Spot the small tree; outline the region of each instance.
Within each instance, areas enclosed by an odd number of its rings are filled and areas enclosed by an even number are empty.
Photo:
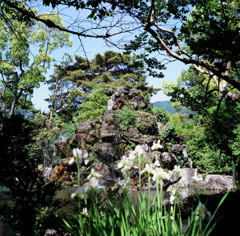
[[[31,109],[31,98],[34,88],[38,88],[45,79],[45,74],[53,59],[50,54],[56,49],[71,44],[68,38],[68,34],[57,30],[58,29],[50,29],[42,24],[41,23],[33,22],[27,23],[16,20],[16,12],[12,11],[11,13],[4,12],[4,17],[0,19],[0,47],[1,51],[0,56],[0,73],[1,77],[0,82],[0,89],[1,95],[0,99],[1,115],[1,127],[3,124],[3,118],[11,118],[14,113],[24,113],[24,111]],[[53,20],[57,24],[61,25],[60,18],[57,14],[53,15],[44,14],[44,18]]]
[[[45,184],[43,176],[38,166],[43,160],[33,145],[34,141],[33,137],[34,131],[38,128],[34,118],[35,111],[30,100],[33,93],[33,89],[39,87],[40,83],[45,80],[45,74],[53,59],[50,55],[54,50],[65,45],[70,45],[67,33],[63,33],[55,29],[50,29],[42,24],[34,21],[27,22],[19,20],[19,14],[16,10],[12,10],[1,8],[0,25],[0,90],[1,94],[0,99],[0,152],[1,154],[0,163],[2,170],[0,174],[0,186],[6,187],[8,199],[14,203],[0,210],[2,216],[23,235],[37,235],[35,231],[34,226],[38,214],[41,209],[48,207],[53,207],[54,202],[53,197],[58,186],[54,183]],[[43,18],[52,20],[61,26],[60,18],[57,14],[53,15],[43,14]]]

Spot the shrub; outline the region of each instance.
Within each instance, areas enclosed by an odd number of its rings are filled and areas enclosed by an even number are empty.
[[[135,115],[133,111],[129,108],[125,108],[121,110],[118,113],[118,120],[120,125],[124,127],[133,126],[134,126],[135,122]]]
[[[136,127],[140,132],[145,134],[149,134],[153,135],[158,133],[157,124],[157,119],[153,114],[146,112],[140,111],[136,111],[135,114],[136,119],[135,124]]]
[[[157,107],[154,107],[152,110],[153,113],[156,117],[157,121],[162,123],[165,124],[169,121],[169,119],[170,113],[165,110],[165,109]]]

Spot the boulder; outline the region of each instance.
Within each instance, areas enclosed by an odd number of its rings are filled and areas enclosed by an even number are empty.
[[[234,190],[236,189],[236,185],[233,180],[232,176],[225,175],[211,174],[205,176],[205,177],[201,174],[197,174],[197,169],[187,168],[182,168],[180,174],[181,178],[177,184],[174,186],[178,188],[189,187],[196,189],[196,187],[199,189],[213,190],[220,191],[227,191]],[[196,183],[196,181],[192,177],[197,176],[203,179]],[[172,181],[173,181],[177,178],[174,174],[172,177]]]
[[[92,150],[98,155],[98,159],[104,162],[105,163],[111,163],[115,161],[116,161],[116,150],[112,144],[113,143],[109,143],[103,142],[104,143],[99,143],[95,144]]]
[[[105,137],[113,137],[117,135],[118,131],[118,127],[116,125],[112,124],[110,124],[103,122],[101,129],[100,135],[104,138]]]
[[[94,170],[98,172],[98,173],[102,175],[102,176],[99,180],[99,184],[106,187],[111,187],[115,184],[116,180],[116,174],[114,170],[108,165],[105,164],[101,162],[98,162],[94,164]]]
[[[111,97],[108,101],[107,105],[108,109],[108,110],[112,110],[116,107],[116,103]]]
[[[176,156],[172,153],[167,152],[163,152],[161,155],[161,156],[159,160],[161,167],[164,169],[172,170],[173,169],[176,164],[177,166],[177,160]]]
[[[93,130],[101,128],[102,123],[102,119],[94,119],[91,123],[92,129],[95,129]]]
[[[64,155],[68,154],[67,153],[67,149],[68,143],[66,142],[55,142],[54,144],[60,152]]]
[[[85,121],[77,125],[76,132],[76,134],[81,133],[87,133],[91,130],[92,126],[91,127],[91,122],[87,121]]]
[[[181,168],[180,174],[178,174],[182,177],[181,178],[177,184],[176,183],[176,187],[180,188],[185,187],[192,187],[190,186],[195,187],[196,185],[196,183],[194,179],[192,178],[197,175],[197,169],[187,168]]]
[[[153,151],[151,154],[151,156],[152,162],[159,161],[160,161],[161,157],[161,152],[157,151]]]
[[[115,113],[113,112],[115,111],[110,110],[108,111],[106,111],[103,116],[103,123],[112,124],[116,123],[117,122]]]
[[[129,127],[125,133],[126,139],[127,139],[135,143],[139,144],[143,143],[144,139],[143,135],[138,131],[139,130],[133,127]]]
[[[87,134],[83,133],[78,133],[80,134],[76,134],[72,135],[69,141],[70,145],[80,148],[85,148],[86,144],[85,139],[86,141]]]
[[[143,96],[139,95],[135,95],[132,99],[132,102],[131,100],[130,104],[134,110],[138,110],[147,108],[147,103],[144,99]]]
[[[98,130],[90,130],[86,137],[85,142],[89,144],[95,143],[99,141],[101,136],[99,128]]]
[[[206,189],[223,190],[227,190],[227,191],[236,189],[236,186],[233,180],[232,176],[220,175],[219,175],[210,174],[206,176],[203,182],[204,183],[199,186],[203,185]]]
[[[173,144],[172,147],[172,152],[177,154],[182,152],[183,148],[181,144]]]

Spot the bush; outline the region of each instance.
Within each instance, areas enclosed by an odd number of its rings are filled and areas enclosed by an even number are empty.
[[[145,134],[149,134],[154,135],[158,133],[157,123],[157,119],[153,114],[146,112],[140,111],[136,111],[135,114],[136,119],[135,124],[136,128],[142,133]]]
[[[126,127],[130,126],[134,126],[135,122],[135,115],[133,111],[129,108],[124,108],[124,109],[119,111],[118,114],[118,119],[120,126]]]
[[[169,119],[170,113],[168,112],[164,109],[158,107],[154,107],[152,110],[153,113],[156,117],[157,121],[162,123],[165,124],[169,121]]]

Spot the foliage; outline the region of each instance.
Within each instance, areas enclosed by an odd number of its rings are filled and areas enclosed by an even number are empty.
[[[165,124],[169,121],[169,119],[170,113],[169,113],[165,110],[163,108],[153,107],[152,111],[153,113],[156,117],[157,121],[162,123]]]
[[[236,165],[238,162],[238,157],[233,154],[231,146],[235,141],[234,140],[238,139],[238,134],[234,133],[239,124],[239,104],[229,101],[223,97],[219,97],[217,92],[209,76],[204,76],[196,72],[191,68],[188,70],[183,72],[179,78],[176,84],[165,84],[164,91],[173,98],[170,99],[175,103],[185,106],[195,111],[199,114],[195,116],[195,121],[192,125],[192,129],[194,126],[198,127],[196,131],[199,137],[195,137],[189,136],[190,152],[196,159],[196,165],[202,170],[206,168],[210,171],[214,171],[229,172],[232,162]],[[182,128],[178,125],[179,132],[183,132]],[[204,152],[200,153],[199,148],[206,151]]]
[[[56,65],[54,74],[48,82],[53,93],[49,99],[52,112],[56,112],[68,121],[72,119],[75,115],[77,122],[97,118],[101,115],[106,108],[107,100],[119,87],[129,89],[134,88],[148,101],[151,95],[158,91],[152,87],[147,86],[145,73],[143,63],[128,55],[111,51],[106,51],[104,55],[98,54],[91,61],[76,55],[74,64],[65,62],[61,65]]]
[[[118,113],[118,119],[120,126],[126,127],[130,126],[134,126],[135,124],[135,119],[136,121],[135,115],[133,110],[127,107],[123,109],[121,109]]]
[[[141,133],[146,134],[157,134],[158,131],[157,126],[157,118],[152,114],[148,112],[140,111],[136,111],[135,114],[135,125]]]
[[[240,154],[240,145],[239,147],[240,143],[240,125],[239,123],[233,131],[232,131],[235,137],[227,142],[229,142],[230,149],[231,147],[232,153],[233,155],[239,158]]]
[[[20,116],[13,115],[11,119],[6,119],[4,123],[3,130],[4,136],[0,136],[0,142],[1,144],[0,149],[1,155],[0,164],[2,168],[0,175],[0,186],[5,187],[8,200],[12,202],[1,209],[0,213],[9,224],[16,230],[20,232],[24,235],[35,235],[34,230],[34,226],[36,222],[36,217],[42,207],[50,207],[56,210],[60,206],[59,202],[54,201],[53,198],[57,189],[59,189],[59,185],[53,182],[46,185],[37,164],[42,163],[42,158],[37,153],[33,145],[32,132],[35,128],[34,122],[27,120]]]
[[[58,184],[54,182],[46,184],[40,167],[44,160],[44,151],[41,146],[37,149],[36,139],[41,138],[35,136],[39,127],[37,121],[34,117],[37,112],[32,105],[31,98],[34,89],[39,87],[40,83],[45,80],[45,74],[53,59],[51,55],[55,49],[71,44],[67,34],[56,29],[50,29],[43,24],[34,20],[30,21],[25,20],[18,11],[1,6],[4,4],[0,2],[0,46],[1,50],[0,55],[0,93],[1,91],[0,104],[1,109],[0,116],[0,149],[1,155],[0,164],[2,169],[0,179],[0,186],[6,188],[6,192],[8,199],[13,203],[0,210],[1,214],[8,223],[23,235],[36,235],[36,218],[41,208],[49,207],[56,210],[61,205],[53,199],[55,192],[60,188]],[[42,17],[47,20],[51,20],[62,26],[60,16],[52,12],[53,15],[45,14]],[[43,117],[42,124],[46,121],[46,117]],[[42,130],[42,136],[46,130]],[[25,7],[23,3],[18,4]]]
[[[60,117],[56,115],[51,116],[51,113],[46,114],[42,114],[38,113],[37,115],[36,113],[35,119],[34,119],[36,127],[34,131],[34,138],[33,136],[34,143],[33,145],[37,151],[37,153],[41,158],[41,164],[45,165],[44,166],[44,167],[49,166],[53,163],[55,162],[56,158],[59,154],[59,152],[56,147],[55,144],[56,141],[64,141],[66,134],[72,135],[74,133],[75,129],[75,125],[70,122],[68,123],[64,123],[64,120]]]
[[[156,57],[154,58],[156,51],[164,51],[173,58],[188,64],[193,64],[194,69],[203,75],[210,75],[209,80],[215,85],[214,88],[225,97],[239,102],[239,90],[240,88],[238,79],[239,75],[239,47],[237,46],[235,52],[235,45],[239,38],[239,23],[239,15],[237,12],[239,5],[236,0],[228,1],[209,0],[205,1],[187,1],[181,2],[172,0],[161,4],[157,1],[152,2],[144,12],[147,16],[141,18],[136,14],[134,15],[140,22],[145,23],[145,31],[135,37],[127,47],[128,50],[141,50],[140,57],[149,58],[152,54],[152,60],[157,61]],[[145,53],[141,53],[144,46]],[[155,63],[160,66],[160,61]],[[146,17],[149,17],[146,24]],[[173,19],[177,23],[173,24]],[[228,53],[234,50],[234,53]]]
[[[182,72],[178,79],[176,83],[172,82],[163,82],[163,89],[164,93],[170,97],[172,102],[173,102],[173,106],[184,106],[190,109],[199,113],[203,113],[205,109],[216,104],[216,100],[218,99],[218,94],[215,88],[214,84],[209,77],[200,73],[195,71],[192,67],[187,70]]]
[[[36,19],[42,22],[50,28],[57,28],[63,31],[75,34],[79,36],[105,39],[107,43],[121,48],[125,44],[127,52],[139,51],[139,58],[143,59],[148,66],[149,74],[158,77],[162,77],[161,69],[164,69],[164,62],[168,63],[171,59],[180,61],[186,64],[193,64],[195,69],[201,73],[211,75],[211,80],[215,82],[216,88],[218,92],[227,98],[236,101],[240,101],[239,91],[240,85],[238,80],[239,74],[239,54],[240,48],[237,42],[239,41],[239,2],[235,0],[208,0],[204,1],[200,0],[195,0],[179,1],[175,0],[165,1],[157,0],[149,2],[148,0],[112,1],[103,0],[93,1],[68,1],[44,0],[42,4],[55,7],[61,5],[71,6],[82,13],[78,14],[81,16],[65,28],[56,24],[51,20],[47,20],[35,14],[30,7],[25,8],[20,6],[18,1],[13,2],[5,0],[2,5],[8,9],[17,9],[27,20],[32,19]],[[123,39],[114,42],[114,35],[122,35]],[[155,55],[163,55],[161,54],[165,53],[165,61]],[[85,26],[78,27],[78,22],[86,22]],[[126,42],[126,34],[130,39],[129,43]],[[85,20],[81,17],[86,14]],[[130,37],[134,34],[134,38]]]
[[[86,101],[78,106],[80,111],[78,116],[75,118],[74,119],[75,123],[79,123],[85,121],[91,121],[95,119],[100,118],[107,109],[107,102],[109,97],[106,94],[105,89],[101,84],[99,85],[94,86],[92,93],[89,94]]]
[[[100,211],[95,201],[86,213],[79,214],[77,222],[70,223],[64,219],[66,229],[74,236],[85,235],[110,235],[141,235],[146,233],[149,234],[159,234],[168,236],[187,235],[210,235],[210,233],[214,227],[209,225],[212,220],[207,224],[203,221],[200,211],[201,202],[190,215],[188,221],[188,231],[183,234],[181,220],[182,222],[181,213],[177,209],[177,205],[172,208],[168,207],[162,205],[160,195],[157,195],[150,204],[147,198],[150,196],[139,196],[139,207],[136,209],[127,195],[122,199],[118,201],[124,202],[123,206],[119,206],[110,201],[108,203],[110,207],[107,211]],[[226,197],[226,195],[219,204],[214,214],[215,215],[217,211],[222,204]]]
[[[171,142],[174,143],[174,139],[175,133],[174,134],[175,128],[173,122],[169,121],[170,122],[167,122],[165,126],[163,128],[160,134],[159,135],[162,141],[163,140],[167,142]]]
[[[98,55],[91,61],[78,56],[73,64],[71,59],[57,66],[54,74],[49,82],[54,93],[50,99],[51,111],[47,114],[40,114],[33,120],[33,116],[35,112],[30,101],[33,89],[38,87],[40,82],[45,80],[45,73],[52,60],[50,53],[57,47],[70,44],[67,32],[73,33],[72,28],[64,27],[56,13],[38,15],[36,11],[21,3],[30,1],[13,1],[3,0],[0,4],[0,71],[2,78],[0,83],[1,97],[0,103],[1,107],[0,139],[2,157],[0,161],[2,169],[0,183],[9,188],[11,199],[15,200],[15,206],[7,209],[9,218],[23,235],[33,235],[33,225],[37,225],[36,219],[42,222],[40,211],[55,211],[47,205],[53,205],[52,198],[58,186],[53,183],[46,186],[36,167],[46,159],[49,164],[54,158],[54,142],[69,126],[73,129],[71,121],[75,116],[77,121],[96,118],[105,110],[104,103],[117,87],[136,88],[148,100],[154,89],[147,86],[143,60],[150,67],[146,68],[150,75],[162,77],[160,69],[164,68],[163,60],[156,56],[165,52],[172,58],[194,66],[182,74],[178,83],[165,86],[167,92],[178,105],[183,105],[199,113],[192,119],[178,115],[171,117],[161,135],[164,141],[174,140],[177,134],[182,134],[185,142],[189,145],[189,154],[195,166],[204,172],[220,172],[229,173],[231,163],[239,164],[239,106],[234,101],[240,101],[239,64],[239,2],[235,0],[225,1],[215,0],[159,1],[136,0],[107,1],[103,0],[91,1],[68,1],[44,0],[43,4],[55,6],[62,4],[88,10],[88,23],[85,29],[81,19],[75,21],[78,27],[71,21],[79,36],[103,37],[109,43],[114,43],[108,38],[119,33],[134,32],[135,38],[125,47],[128,53],[140,50],[140,54],[134,57],[124,54],[109,51],[102,55]],[[146,210],[138,222],[132,222],[128,212],[113,208],[113,217],[98,211],[93,211],[91,225],[93,229],[99,224],[102,228],[110,226],[117,227],[121,225],[123,232],[129,225],[138,230],[143,229],[140,234],[146,233],[147,227],[160,227],[155,220],[161,219],[163,225],[170,222],[170,226],[164,229],[176,230],[176,221],[169,221],[169,214],[166,218],[158,217],[159,207],[152,212]],[[142,132],[156,134],[156,119],[149,113],[135,112],[135,124]],[[31,57],[31,43],[38,47],[38,54]],[[132,112],[125,125],[134,122]],[[121,48],[120,42],[126,42],[124,39],[114,44]],[[193,222],[198,222],[199,215],[195,216]],[[196,224],[190,229],[195,229],[202,224]],[[137,218],[131,207],[132,217]],[[20,114],[25,115],[29,120],[23,119]],[[56,219],[46,215],[46,219]],[[144,32],[134,30],[142,28]],[[36,137],[31,136],[34,130]],[[98,213],[102,214],[102,221]],[[229,102],[226,98],[234,102]]]
[[[181,134],[184,138],[183,142],[189,146],[189,150],[188,155],[192,159],[194,167],[198,169],[198,170],[202,172],[217,173],[227,173],[231,172],[231,167],[232,165],[231,160],[231,156],[226,155],[226,154],[221,152],[221,148],[217,144],[215,138],[210,135],[207,135],[210,128],[208,125],[204,125],[200,116],[195,116],[193,120],[186,116],[174,115],[171,119],[173,125],[175,130],[175,134]]]
[[[0,42],[1,40],[0,67],[1,79],[0,84],[1,98],[0,102],[1,110],[1,117],[5,116],[10,118],[14,112],[25,110],[32,110],[32,104],[30,100],[33,93],[33,89],[39,87],[41,82],[45,80],[45,73],[49,67],[52,60],[51,54],[55,49],[72,44],[68,39],[68,34],[54,29],[50,29],[46,27],[41,23],[33,22],[31,24],[15,19],[14,10],[9,13],[3,11],[4,17],[0,17]],[[45,19],[53,20],[57,24],[61,24],[61,18],[56,14],[52,15],[44,14]]]

